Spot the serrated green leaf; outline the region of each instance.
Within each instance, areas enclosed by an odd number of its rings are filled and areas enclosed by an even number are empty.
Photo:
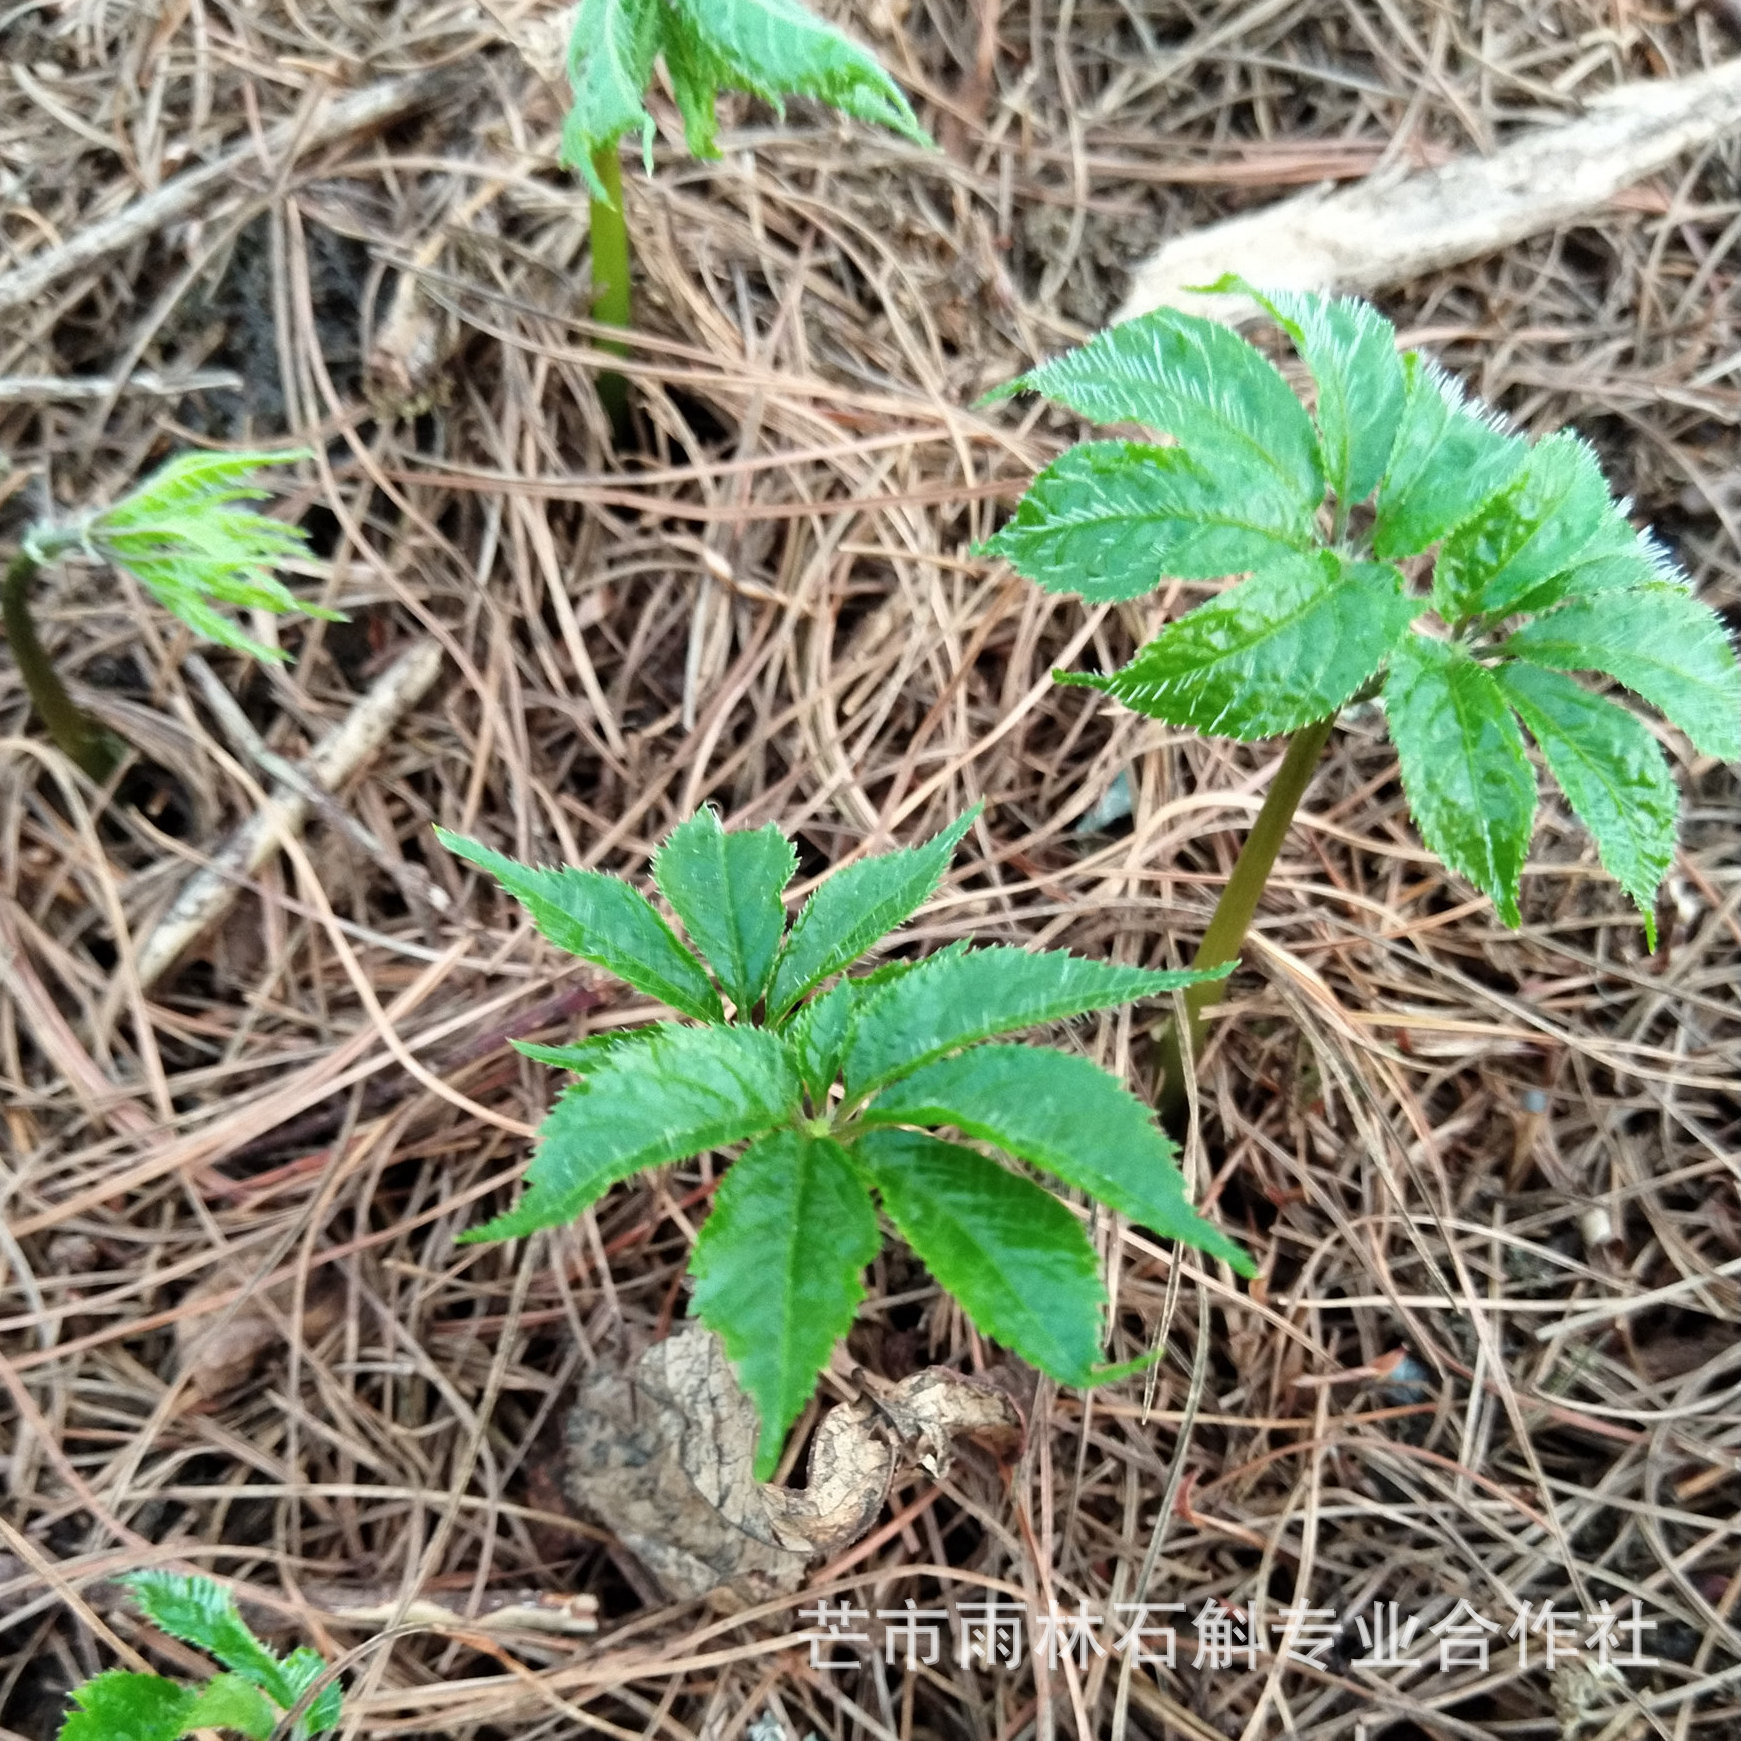
[[[766,1003],[766,1020],[776,1024],[805,993],[847,966],[908,919],[935,894],[957,846],[984,807],[978,804],[923,845],[865,859],[831,874],[812,894],[794,923],[776,969]]]
[[[1648,585],[1635,590],[1572,603],[1524,625],[1505,642],[1502,652],[1557,671],[1602,671],[1653,704],[1703,752],[1729,762],[1741,758],[1741,678],[1728,634],[1717,614],[1682,589],[1671,585]]]
[[[1053,1050],[1015,1045],[988,1045],[931,1063],[883,1091],[862,1113],[865,1124],[949,1125],[1040,1167],[1164,1237],[1190,1244],[1228,1262],[1243,1276],[1258,1273],[1248,1254],[1188,1205],[1174,1147],[1146,1107],[1115,1078],[1086,1058]]]
[[[667,12],[664,57],[677,107],[684,123],[686,142],[691,153],[702,159],[717,159],[717,97],[727,72],[709,51],[685,15],[673,7]]]
[[[768,984],[780,946],[786,915],[780,896],[797,868],[795,851],[776,825],[727,834],[714,810],[705,807],[676,828],[652,860],[653,879],[734,1002],[739,1020],[746,1019]]]
[[[1212,289],[1242,290],[1259,302],[1288,334],[1317,384],[1316,420],[1326,480],[1343,505],[1365,502],[1384,474],[1401,421],[1405,394],[1404,375],[1393,326],[1365,301],[1286,290],[1264,291],[1230,275]]]
[[[860,120],[889,128],[924,146],[932,144],[906,99],[873,54],[793,0],[674,0],[675,10],[718,69],[718,81],[750,92],[780,107],[788,94],[816,98]]]
[[[581,0],[572,28],[568,50],[568,74],[574,99],[564,121],[559,158],[564,167],[581,172],[594,198],[605,203],[610,197],[592,162],[594,152],[614,145],[624,132],[639,131],[645,152],[650,153],[655,123],[643,104],[654,63],[667,35],[668,0]]]
[[[874,1182],[892,1221],[941,1286],[955,1297],[979,1329],[1061,1383],[1084,1386],[1097,1381],[1105,1299],[1095,1254],[1076,1218],[1050,1193],[974,1151],[905,1129],[868,1130],[855,1145],[855,1157]]]
[[[1652,585],[1671,585],[1686,589],[1690,583],[1668,552],[1649,534],[1636,531],[1626,517],[1625,504],[1610,501],[1591,540],[1564,569],[1516,600],[1511,608],[1520,615],[1540,614],[1571,598],[1585,598]]]
[[[112,1669],[73,1689],[71,1697],[77,1709],[63,1721],[57,1741],[176,1741],[187,1732],[198,1695],[193,1690],[156,1675]]]
[[[1097,688],[1144,714],[1208,733],[1250,741],[1277,735],[1334,714],[1377,670],[1421,607],[1406,594],[1400,572],[1386,564],[1346,564],[1332,551],[1280,559],[1167,627],[1122,669],[1112,674],[1056,673],[1062,684]]]
[[[549,868],[524,866],[472,840],[438,827],[435,832],[442,845],[491,874],[531,915],[540,933],[559,948],[603,967],[642,992],[697,1020],[714,1023],[724,1021],[723,1005],[704,968],[643,896],[620,878],[576,867]]]
[[[1211,578],[1243,572],[1313,545],[1312,513],[1295,498],[1237,487],[1196,466],[1183,449],[1126,442],[1089,442],[1073,447],[1037,476],[1011,520],[983,546],[983,553],[1002,557],[1049,592],[1076,593],[1093,603],[1132,598],[1153,590],[1164,577]]]
[[[1634,900],[1641,912],[1650,948],[1655,949],[1655,896],[1674,858],[1678,789],[1662,752],[1646,727],[1629,711],[1586,690],[1563,674],[1515,660],[1494,671],[1495,680],[1538,744],[1552,774],[1595,839],[1603,864]]]
[[[1171,993],[1186,986],[1227,977],[1231,964],[1207,970],[1158,971],[1084,959],[1062,951],[1030,952],[1004,945],[936,955],[887,987],[859,1010],[846,1048],[844,1068],[848,1097],[862,1096],[941,1056],[987,1038]]]
[[[1490,897],[1508,926],[1521,924],[1516,895],[1533,825],[1537,783],[1514,718],[1493,676],[1461,647],[1411,634],[1393,656],[1383,695],[1409,806],[1425,843],[1448,865]]]
[[[1254,348],[1222,324],[1171,309],[1161,309],[1102,331],[1080,348],[1048,362],[988,396],[994,400],[1025,391],[1038,392],[1099,423],[1137,422],[1173,435],[1197,465],[1216,476],[1228,490],[1242,487],[1279,498],[1273,513],[1315,512],[1325,489],[1313,423],[1278,371]]]
[[[206,1652],[231,1671],[260,1687],[285,1709],[294,1703],[279,1659],[245,1626],[229,1591],[207,1577],[147,1569],[120,1579],[147,1618],[163,1631]]]
[[[809,1399],[837,1341],[847,1333],[864,1292],[861,1273],[878,1251],[880,1238],[874,1207],[852,1161],[837,1142],[785,1129],[758,1140],[729,1168],[696,1243],[689,1271],[696,1280],[691,1311],[720,1336],[745,1390],[755,1401],[761,1421],[755,1473],[764,1482],[775,1473],[787,1432]]]
[[[525,1175],[527,1189],[512,1210],[459,1237],[466,1243],[519,1237],[571,1221],[614,1184],[646,1168],[681,1160],[762,1134],[787,1121],[799,1104],[800,1084],[790,1052],[778,1035],[748,1026],[691,1027],[664,1023],[642,1043],[605,1054],[584,1080],[566,1091],[540,1126],[538,1147]]]
[[[1593,540],[1604,532],[1611,499],[1595,453],[1574,433],[1564,430],[1532,447],[1516,477],[1446,536],[1434,570],[1434,604],[1448,623],[1475,616],[1503,617],[1571,567]]]
[[[284,661],[284,652],[253,640],[208,601],[342,621],[341,613],[301,604],[273,574],[273,567],[308,556],[307,536],[300,529],[234,504],[262,498],[268,493],[255,474],[264,467],[308,458],[304,450],[278,453],[188,453],[175,457],[115,505],[91,517],[83,527],[81,541],[94,556],[134,575],[159,603],[203,637],[266,661]]]
[[[299,1738],[319,1735],[337,1725],[342,1710],[342,1687],[334,1680],[327,1683],[312,1699],[305,1714],[299,1719],[296,1732]],[[292,1705],[297,1704],[328,1671],[328,1665],[318,1653],[304,1646],[295,1648],[285,1660],[284,1671]]]
[[[588,1074],[612,1053],[655,1037],[662,1031],[659,1023],[637,1028],[610,1030],[566,1045],[549,1045],[532,1041],[510,1040],[511,1046],[529,1059],[584,1075]]]
[[[1404,357],[1405,395],[1402,418],[1379,492],[1373,539],[1374,554],[1387,559],[1416,554],[1435,544],[1511,480],[1528,452],[1525,442],[1502,427],[1493,411],[1466,399],[1460,385],[1429,360],[1413,352]]]
[[[233,1729],[258,1741],[271,1741],[279,1720],[278,1708],[258,1688],[240,1675],[225,1674],[213,1678],[199,1689],[186,1725],[188,1729]]]

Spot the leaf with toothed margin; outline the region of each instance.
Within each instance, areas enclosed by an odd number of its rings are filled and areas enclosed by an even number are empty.
[[[1420,607],[1405,592],[1400,572],[1386,564],[1348,564],[1333,552],[1319,551],[1276,562],[1169,625],[1125,667],[1112,674],[1056,673],[1060,683],[1099,688],[1140,713],[1208,733],[1251,741],[1292,731],[1333,714],[1378,671]]]

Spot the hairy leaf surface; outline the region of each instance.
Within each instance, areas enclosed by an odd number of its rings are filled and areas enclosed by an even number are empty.
[[[1404,789],[1421,836],[1443,861],[1490,897],[1507,925],[1521,923],[1516,896],[1532,830],[1537,786],[1517,725],[1493,676],[1461,647],[1411,634],[1394,654],[1384,694],[1392,738],[1398,753]]]
[[[777,1022],[807,991],[852,963],[880,939],[898,927],[936,893],[957,845],[983,809],[977,805],[922,845],[862,860],[830,875],[809,898],[790,931],[767,998],[767,1020]]]
[[[1104,1295],[1095,1253],[1071,1212],[1048,1192],[974,1151],[911,1131],[883,1128],[867,1132],[856,1145],[857,1158],[873,1180],[891,1219],[939,1283],[960,1301],[977,1328],[1062,1383],[1092,1384],[1101,1347]]]
[[[591,160],[595,151],[612,146],[624,132],[638,131],[650,157],[655,125],[643,98],[666,33],[667,0],[581,0],[573,25],[568,52],[568,73],[574,98],[564,122],[560,151],[561,164],[582,173],[595,199],[606,202],[609,196]]]
[[[787,94],[816,98],[860,120],[887,127],[924,146],[932,144],[907,100],[872,54],[794,0],[674,0],[675,10],[719,69],[718,81],[750,92],[779,107]]]
[[[1258,1273],[1249,1256],[1188,1204],[1173,1144],[1155,1123],[1149,1110],[1114,1077],[1085,1058],[1049,1049],[992,1044],[931,1063],[883,1091],[864,1112],[866,1124],[949,1125],[1033,1163],[1161,1235],[1203,1249],[1249,1277]]]
[[[754,1399],[762,1422],[755,1464],[757,1479],[769,1480],[775,1471],[787,1432],[809,1398],[835,1344],[848,1331],[864,1291],[861,1273],[879,1249],[880,1236],[873,1204],[850,1158],[837,1142],[784,1128],[756,1141],[728,1170],[698,1238],[690,1267],[696,1282],[691,1311],[719,1335],[747,1393]]]
[[[1079,443],[1037,476],[1011,520],[983,547],[986,553],[1005,557],[1018,571],[1050,592],[1077,593],[1092,603],[1131,598],[1153,590],[1163,577],[1212,578],[1245,571],[1312,544],[1311,513],[1293,497],[1241,488],[1196,465],[1182,449],[1127,442]]]
[[[189,1730],[198,1695],[191,1689],[154,1674],[110,1670],[71,1690],[76,1710],[66,1718],[59,1732],[59,1741],[177,1741]]]
[[[1552,774],[1595,840],[1603,864],[1639,906],[1650,948],[1655,949],[1655,896],[1674,856],[1678,791],[1662,751],[1646,727],[1627,709],[1591,693],[1563,674],[1514,660],[1493,673],[1501,691],[1535,739]]]
[[[1636,531],[1626,517],[1623,503],[1609,502],[1593,538],[1565,568],[1516,600],[1511,609],[1520,614],[1540,614],[1571,598],[1585,598],[1652,585],[1671,585],[1686,589],[1690,583],[1668,552],[1650,535]]]
[[[1396,350],[1394,327],[1366,302],[1283,290],[1264,292],[1232,276],[1214,288],[1242,290],[1255,298],[1282,326],[1305,361],[1317,387],[1316,419],[1326,479],[1342,504],[1355,504],[1370,496],[1383,475],[1401,422],[1405,393],[1403,366]]]
[[[1436,543],[1512,479],[1529,450],[1520,438],[1505,431],[1492,413],[1465,400],[1461,386],[1431,361],[1414,352],[1404,357],[1405,395],[1402,419],[1379,491],[1373,550],[1386,559],[1420,553]]]
[[[1144,714],[1215,735],[1254,740],[1288,732],[1332,714],[1377,671],[1420,607],[1406,595],[1400,572],[1386,564],[1345,564],[1332,552],[1318,551],[1277,561],[1162,630],[1120,671],[1108,674],[1057,673],[1059,683],[1098,688]]]
[[[1572,603],[1523,625],[1505,644],[1503,652],[1560,671],[1590,670],[1606,673],[1653,704],[1704,753],[1730,762],[1741,758],[1741,678],[1728,634],[1716,614],[1678,586],[1650,585],[1628,592]]]
[[[307,1647],[298,1647],[289,1654],[283,1665],[286,1682],[292,1695],[292,1705],[298,1703],[327,1672],[328,1666],[322,1657]],[[336,1681],[330,1681],[312,1699],[298,1726],[298,1735],[317,1735],[337,1725],[342,1710],[342,1689]]]
[[[996,946],[934,956],[861,1006],[846,1049],[844,1069],[848,1096],[860,1096],[946,1053],[990,1037],[1170,993],[1188,985],[1227,976],[1231,965],[1208,970],[1159,971],[1082,959],[1062,951],[1030,952],[1010,947]]]
[[[1607,485],[1593,450],[1574,433],[1565,430],[1531,447],[1517,476],[1446,537],[1435,567],[1434,604],[1448,623],[1472,616],[1505,616],[1568,570],[1604,528],[1611,505]]]
[[[992,399],[1027,391],[1040,393],[1099,423],[1137,422],[1173,435],[1195,462],[1230,488],[1241,486],[1280,498],[1266,513],[1314,512],[1323,497],[1324,485],[1316,433],[1310,419],[1280,374],[1258,351],[1221,323],[1163,308],[1105,330],[1079,348],[1054,359],[994,392]]]
[[[577,867],[545,868],[524,866],[468,838],[437,828],[442,845],[491,874],[532,916],[541,934],[561,949],[602,966],[637,989],[700,1021],[723,1022],[724,1010],[704,968],[642,895],[619,878]]]
[[[653,859],[653,879],[711,965],[743,1020],[766,988],[779,948],[786,919],[781,894],[796,869],[796,853],[776,825],[755,830],[726,833],[713,809],[705,807],[676,828]]]
[[[565,1223],[584,1211],[612,1185],[648,1167],[677,1161],[761,1134],[785,1122],[799,1103],[799,1080],[790,1052],[778,1035],[748,1026],[691,1027],[664,1023],[654,1036],[636,1045],[604,1054],[584,1081],[566,1090],[540,1128],[538,1148],[525,1174],[526,1190],[513,1210],[459,1237],[466,1242],[511,1238]]]
[[[216,1658],[224,1666],[265,1691],[285,1709],[295,1703],[295,1695],[285,1676],[283,1663],[245,1626],[229,1591],[208,1578],[150,1569],[132,1574],[122,1580],[147,1618],[160,1629]]]

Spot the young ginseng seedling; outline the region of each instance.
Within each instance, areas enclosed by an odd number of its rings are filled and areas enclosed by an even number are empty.
[[[64,1721],[57,1741],[174,1741],[199,1730],[230,1730],[260,1741],[282,1734],[290,1741],[305,1741],[337,1726],[343,1693],[335,1681],[314,1690],[328,1670],[322,1657],[303,1646],[279,1660],[244,1624],[229,1593],[209,1578],[149,1570],[123,1579],[146,1618],[166,1633],[211,1655],[227,1670],[195,1688],[154,1674],[114,1669],[72,1690],[76,1710]],[[286,1715],[298,1711],[294,1724],[280,1731]]]
[[[1291,817],[1339,710],[1352,699],[1381,697],[1411,811],[1429,848],[1491,898],[1507,925],[1519,925],[1519,880],[1532,834],[1538,788],[1524,731],[1595,840],[1602,862],[1638,905],[1653,948],[1655,896],[1673,856],[1679,792],[1654,735],[1633,711],[1570,674],[1609,676],[1657,709],[1706,755],[1741,758],[1741,678],[1725,628],[1654,541],[1633,529],[1586,442],[1566,430],[1530,444],[1420,354],[1397,355],[1394,328],[1365,303],[1290,292],[1263,293],[1231,277],[1210,288],[1252,294],[1289,336],[1316,385],[1310,414],[1268,360],[1224,325],[1167,309],[1121,324],[998,391],[1040,393],[1099,423],[1130,422],[1167,433],[1175,446],[1134,440],[1085,441],[1039,474],[1009,523],[984,547],[1045,588],[1098,601],[1134,599],[1168,580],[1242,579],[1168,625],[1119,672],[1055,674],[1175,725],[1246,741],[1295,735],[1195,959],[1200,968],[1234,959]],[[1171,1054],[1163,1111],[1180,1110],[1183,1072]],[[1207,984],[1186,995],[1194,1018],[1220,988]]]
[[[560,161],[584,176],[592,193],[591,226],[595,313],[600,322],[625,327],[630,323],[630,253],[622,206],[618,141],[625,132],[640,131],[649,174],[655,125],[643,99],[661,55],[692,152],[700,158],[717,158],[715,102],[721,88],[738,88],[779,106],[787,94],[816,98],[854,117],[892,129],[919,144],[932,144],[909,104],[874,57],[795,0],[581,0],[567,54],[573,101],[564,126]],[[602,390],[620,433],[626,414],[626,396],[621,376],[610,376]]]
[[[784,1440],[864,1295],[861,1274],[881,1244],[875,1203],[980,1329],[1060,1381],[1082,1387],[1131,1370],[1100,1365],[1105,1300],[1094,1251],[1076,1217],[1051,1192],[984,1151],[983,1144],[1077,1188],[1161,1235],[1192,1244],[1251,1276],[1251,1259],[1188,1205],[1171,1143],[1119,1081],[1080,1055],[1019,1044],[986,1044],[997,1037],[1170,992],[1206,976],[1105,964],[1054,951],[960,945],[849,977],[847,969],[933,895],[977,809],[922,846],[862,860],[824,879],[787,930],[782,893],[795,870],[794,850],[776,827],[728,833],[709,809],[679,825],[652,861],[654,881],[685,929],[687,944],[628,882],[590,870],[526,868],[466,838],[442,833],[443,844],[492,874],[555,945],[603,967],[686,1018],[568,1046],[520,1045],[527,1055],[578,1074],[544,1122],[519,1204],[465,1239],[499,1240],[566,1223],[637,1171],[746,1143],[724,1178],[692,1255],[693,1312],[719,1335],[761,1417],[757,1475],[772,1475]],[[947,1126],[967,1141],[929,1134]]]
[[[131,573],[155,599],[198,635],[264,660],[281,661],[287,656],[248,637],[215,603],[342,620],[339,613],[299,602],[275,576],[274,567],[307,555],[307,537],[301,530],[237,505],[266,495],[254,475],[261,467],[307,458],[306,453],[238,453],[191,452],[171,460],[131,493],[107,509],[90,511],[66,525],[33,525],[7,569],[4,585],[4,619],[9,642],[37,711],[55,744],[96,781],[109,777],[123,749],[101,725],[71,700],[37,635],[29,604],[29,587],[41,569],[74,552]]]

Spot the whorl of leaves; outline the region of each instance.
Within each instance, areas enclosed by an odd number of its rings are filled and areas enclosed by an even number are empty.
[[[524,867],[466,838],[441,833],[443,843],[493,875],[549,939],[690,1017],[568,1047],[522,1046],[529,1055],[576,1073],[542,1126],[520,1201],[466,1240],[518,1237],[571,1221],[632,1173],[741,1143],[692,1252],[693,1312],[718,1333],[762,1419],[757,1468],[764,1480],[863,1297],[862,1273],[880,1245],[876,1204],[982,1330],[1062,1382],[1088,1386],[1126,1370],[1101,1365],[1105,1295],[1082,1221],[1023,1169],[1032,1168],[1251,1276],[1250,1257],[1189,1205],[1170,1140],[1116,1079],[1082,1056],[987,1041],[1221,976],[1106,964],[1062,952],[959,946],[852,975],[847,971],[932,897],[977,809],[922,845],[859,860],[821,881],[788,929],[784,895],[796,858],[777,826],[730,832],[706,809],[680,825],[654,858],[654,879],[687,940],[626,882],[586,870]]]
[[[1172,437],[1172,444],[1095,441],[1074,446],[1037,477],[1010,521],[983,547],[1046,589],[1100,602],[1135,598],[1170,580],[1234,579],[1234,583],[1167,626],[1116,673],[1058,672],[1060,681],[1102,689],[1136,710],[1184,728],[1249,740],[1298,731],[1360,697],[1382,700],[1412,813],[1428,846],[1490,897],[1508,925],[1520,924],[1520,878],[1533,832],[1537,786],[1526,731],[1613,875],[1637,904],[1653,948],[1656,893],[1674,858],[1678,789],[1655,732],[1625,703],[1567,674],[1608,677],[1661,712],[1700,753],[1730,761],[1741,757],[1741,673],[1723,623],[1609,491],[1594,451],[1568,431],[1531,443],[1419,354],[1398,355],[1392,326],[1361,301],[1258,290],[1232,277],[1208,288],[1253,295],[1291,339],[1316,389],[1310,412],[1261,352],[1220,324],[1168,308],[1114,327],[994,393],[1038,392],[1099,423],[1137,423]]]

